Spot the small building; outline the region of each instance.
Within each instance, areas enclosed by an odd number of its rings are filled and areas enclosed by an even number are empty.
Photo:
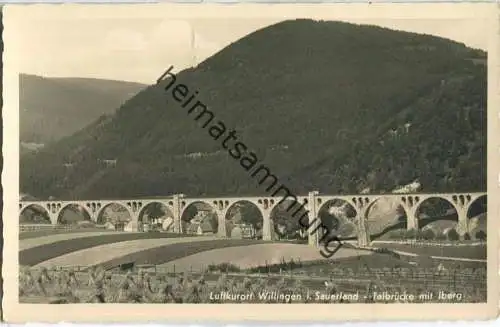
[[[112,168],[116,167],[117,163],[117,159],[98,159],[98,161],[108,168]]]
[[[250,239],[255,238],[256,234],[256,231],[254,227],[250,224],[241,224],[240,226],[242,230],[242,232],[243,238],[247,238]]]
[[[243,224],[239,223],[241,224],[234,224],[231,226],[230,235],[231,238],[244,239],[252,239],[256,238],[256,231],[254,227],[252,225],[248,224]]]
[[[191,223],[189,227],[188,228],[188,234],[201,235],[206,235],[213,234],[214,232],[212,227],[209,221],[207,220],[203,220],[205,221],[199,222]]]

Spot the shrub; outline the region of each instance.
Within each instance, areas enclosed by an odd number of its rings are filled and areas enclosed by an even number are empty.
[[[378,248],[374,249],[374,252],[377,253],[390,255],[398,259],[400,258],[400,255],[397,253],[387,248]]]
[[[475,234],[476,239],[482,241],[486,241],[487,239],[487,233],[486,235],[485,231],[481,230],[479,231]]]
[[[427,229],[421,232],[421,238],[425,240],[434,240],[436,236],[433,230],[431,229]]]
[[[453,241],[458,241],[460,237],[458,233],[455,229],[450,229],[452,230],[449,230],[447,234],[448,240]]]
[[[388,235],[389,239],[394,240],[401,240],[406,238],[406,235],[407,231],[405,230],[394,230],[396,231],[391,231]]]
[[[218,271],[225,272],[240,272],[241,270],[239,267],[233,264],[229,263],[223,263],[219,264],[212,264],[207,267],[207,271],[210,272]]]
[[[414,239],[416,238],[418,234],[417,230],[413,229],[412,229],[405,231],[405,238],[408,239]]]
[[[423,238],[423,231],[421,230],[416,230],[415,232],[415,236],[414,238],[418,240],[422,240]]]
[[[390,253],[392,252],[387,248],[376,248],[374,251],[374,252],[379,253],[385,254]]]
[[[447,240],[447,236],[443,233],[438,233],[435,237],[436,240]]]

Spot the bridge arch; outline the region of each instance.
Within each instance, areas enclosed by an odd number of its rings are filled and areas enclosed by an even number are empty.
[[[338,197],[340,198],[318,198],[317,200],[318,204],[317,215],[323,225],[332,233],[342,239],[353,239],[357,238],[357,230],[356,221],[357,211],[353,204],[347,199]],[[319,239],[322,239],[324,235],[318,235]]]
[[[348,197],[338,196],[320,196],[316,198],[317,206],[317,212],[324,209],[324,206],[333,201],[336,202],[345,203],[347,204],[357,212],[356,206],[352,199]]]
[[[476,216],[487,212],[487,196],[488,195],[484,194],[471,199],[471,201],[468,206],[467,213],[467,218],[472,218]]]
[[[466,215],[468,222],[468,230],[469,234],[472,239],[485,241],[487,236],[487,198],[486,194],[484,194],[472,199],[467,209]]]
[[[100,225],[110,223],[109,228],[113,225],[115,229],[121,230],[126,228],[129,223],[134,223],[134,215],[131,209],[126,205],[128,204],[120,201],[110,201],[112,202],[101,203],[100,206],[95,215],[95,220],[96,224]],[[109,208],[113,212],[109,213]],[[116,210],[112,210],[113,208]]]
[[[174,229],[175,222],[175,218],[173,212],[173,208],[166,203],[162,201],[151,201],[143,203],[137,214],[138,218],[138,227],[139,231],[143,231],[144,229],[143,223],[147,223],[154,226],[156,228],[163,230],[168,230],[170,231]]]
[[[404,233],[407,229],[417,229],[419,225],[413,226],[409,223],[411,212],[410,208],[414,206],[419,199],[418,197],[408,196],[395,196],[392,194],[387,194],[373,198],[366,209],[365,216],[368,236],[370,240],[376,239],[388,233],[394,233],[399,232],[400,234]]]
[[[249,237],[257,239],[262,239],[263,234],[264,214],[255,201],[244,199],[240,200],[237,200],[228,207],[224,214],[224,221],[226,225],[226,237]],[[242,228],[250,229],[247,231]]]
[[[219,217],[215,206],[208,201],[204,200],[196,200],[187,202],[183,200],[181,203],[180,219],[181,223],[181,233],[188,234],[198,234],[201,227],[201,233],[217,233],[219,229]],[[192,220],[197,217],[196,223],[192,223]],[[209,220],[210,224],[209,226],[205,220]]]
[[[68,203],[63,205],[57,214],[57,224],[67,225],[78,224],[79,221],[85,221],[92,222],[92,218],[91,215],[87,209],[83,204],[75,202],[76,203]],[[79,216],[84,219],[78,219]],[[71,215],[72,211],[75,215]],[[70,214],[70,217],[67,216],[67,214]]]
[[[277,200],[272,198],[262,200],[264,201],[268,200],[269,224],[271,235],[271,240],[280,239],[300,239],[305,238],[307,234],[305,229],[301,226],[300,221],[302,216],[307,214],[306,209],[299,201],[283,199],[285,200]]]
[[[53,224],[50,217],[50,213],[48,209],[40,204],[32,203],[20,208],[19,219],[19,224]],[[33,211],[31,215],[27,215],[29,211]]]
[[[431,229],[435,237],[446,234],[450,229],[457,229],[459,220],[459,209],[456,202],[455,195],[451,196],[435,195],[429,195],[416,205],[414,211],[415,217],[418,222],[419,229],[426,230]],[[432,225],[438,225],[435,229],[431,228]],[[446,221],[451,222],[447,224]]]

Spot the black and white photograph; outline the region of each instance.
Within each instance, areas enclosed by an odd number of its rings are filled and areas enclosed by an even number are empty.
[[[154,309],[167,313],[191,304],[229,316],[227,303],[242,315],[246,304],[266,304],[271,312],[276,304],[307,304],[310,311],[320,304],[324,315],[342,303],[344,320],[365,314],[371,320],[391,312],[360,313],[359,305],[403,307],[392,314],[415,319],[448,310],[450,317],[485,317],[496,312],[498,223],[491,220],[497,213],[498,159],[488,159],[488,149],[498,149],[493,129],[498,126],[491,98],[497,100],[498,22],[495,6],[485,4],[462,6],[419,5],[343,6],[307,7],[302,11],[291,6],[239,5],[219,11],[214,4],[121,6],[33,6],[4,8],[4,124],[13,130],[4,134],[4,234],[6,238],[4,281],[11,286],[12,305],[41,305],[55,315],[65,315],[66,306],[83,317],[88,304],[164,304]],[[450,304],[478,304],[476,311],[470,309],[443,309]],[[429,312],[407,308],[411,305],[429,304]],[[11,316],[22,320],[23,314],[11,308]]]

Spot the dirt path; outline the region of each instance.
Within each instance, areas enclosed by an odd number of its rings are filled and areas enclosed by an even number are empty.
[[[467,262],[482,262],[486,263],[488,261],[485,259],[475,259],[459,257],[438,256],[429,256],[431,259],[442,260],[462,261]],[[396,250],[392,250],[392,251],[401,255],[415,257],[422,255],[422,254],[413,253]]]

